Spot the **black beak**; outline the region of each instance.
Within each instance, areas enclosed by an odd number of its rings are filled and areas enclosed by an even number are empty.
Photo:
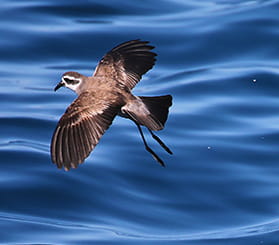
[[[60,81],[56,86],[54,89],[54,91],[58,91],[57,90],[65,85],[63,81]]]

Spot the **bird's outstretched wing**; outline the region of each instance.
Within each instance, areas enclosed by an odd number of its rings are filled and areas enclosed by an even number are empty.
[[[99,141],[101,137],[111,124],[121,105],[116,102],[117,98],[109,100],[100,100],[98,96],[103,96],[93,92],[84,92],[69,106],[64,114],[59,121],[52,138],[51,147],[51,153],[52,161],[60,168],[64,167],[66,171],[71,168],[75,168],[84,161]]]
[[[139,82],[143,74],[152,68],[156,60],[155,57],[157,54],[150,51],[155,47],[148,45],[149,41],[131,40],[132,41],[125,42],[117,46],[107,53],[101,60],[95,70],[93,76],[103,76],[108,77],[113,79],[119,83],[131,89]]]

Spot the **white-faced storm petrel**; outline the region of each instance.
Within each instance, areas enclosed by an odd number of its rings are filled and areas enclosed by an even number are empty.
[[[137,96],[133,95],[131,91],[145,73],[152,68],[156,60],[155,57],[157,54],[150,51],[155,47],[148,45],[149,41],[132,40],[124,43],[117,46],[110,51],[101,59],[92,76],[88,77],[73,71],[64,73],[61,80],[54,89],[55,91],[64,86],[76,92],[78,96],[67,109],[59,121],[52,138],[51,147],[51,153],[52,161],[60,168],[64,167],[65,170],[75,168],[85,160],[97,144],[101,137],[111,124],[116,115],[122,116],[131,120],[135,123],[139,131],[146,149],[162,166],[165,166],[164,162],[158,156],[147,144],[142,131],[141,125],[145,126],[154,138],[168,153],[173,154],[170,150],[152,131],[162,130],[167,119],[168,115],[168,110],[172,103],[172,96],[168,95],[151,97]]]

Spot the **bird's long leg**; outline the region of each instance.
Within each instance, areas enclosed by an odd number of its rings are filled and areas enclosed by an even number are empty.
[[[154,140],[155,139],[164,149],[164,150],[170,154],[174,154],[172,152],[165,144],[162,140],[149,129],[148,129]]]
[[[155,160],[159,162],[161,166],[165,167],[165,164],[164,163],[152,149],[148,146],[146,141],[144,135],[140,126],[136,121],[135,123],[137,126],[141,136],[146,149],[153,157]]]

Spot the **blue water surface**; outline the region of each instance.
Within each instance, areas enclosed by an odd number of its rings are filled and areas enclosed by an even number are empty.
[[[109,1],[97,0],[80,1],[66,0],[1,0],[0,15],[0,132],[0,244],[177,244],[216,245],[279,244],[279,65],[279,0],[160,0]],[[135,126],[131,121],[118,117],[84,164],[68,172],[57,169],[50,159],[49,147],[52,134],[60,117],[76,95],[65,88],[54,93],[53,89],[63,73],[71,69],[90,76],[100,59],[109,49],[122,42],[138,38],[151,41],[158,55],[156,66],[144,76],[142,80],[133,90],[135,94],[147,96],[173,94],[173,103],[165,129],[157,133],[173,151],[174,155],[169,155],[150,137],[146,138],[150,145],[166,162],[167,168],[162,168],[145,150]]]

